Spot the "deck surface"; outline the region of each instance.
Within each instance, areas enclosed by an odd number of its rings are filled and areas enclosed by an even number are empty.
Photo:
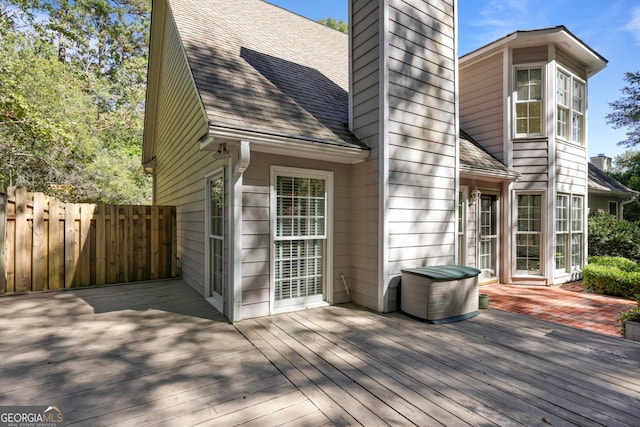
[[[640,418],[640,344],[498,310],[482,310],[480,316],[461,322],[433,326],[398,314],[379,315],[352,305],[322,308],[242,321],[234,326],[225,322],[206,301],[181,281],[164,281],[0,298],[0,405],[57,405],[63,413],[65,425],[157,425],[178,426],[201,425],[311,426],[330,425],[524,425],[637,426]]]

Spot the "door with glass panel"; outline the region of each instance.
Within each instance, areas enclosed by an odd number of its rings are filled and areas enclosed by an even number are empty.
[[[284,174],[275,175],[275,218],[274,253],[274,285],[273,296],[275,309],[296,306],[302,306],[324,301],[327,245],[327,180],[320,177],[307,177]]]
[[[207,223],[206,230],[207,240],[206,279],[207,283],[206,290],[208,299],[219,311],[223,312],[224,290],[224,201],[225,193],[224,176],[221,170],[221,172],[207,178]]]
[[[497,195],[483,195],[480,200],[479,225],[479,268],[481,272],[479,276],[479,281],[483,282],[492,281],[497,281],[498,243],[497,200]]]

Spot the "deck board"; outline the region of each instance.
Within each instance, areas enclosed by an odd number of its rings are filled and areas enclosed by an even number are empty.
[[[287,313],[230,324],[183,281],[161,281],[5,297],[0,297],[0,371],[0,405],[56,404],[64,413],[65,425],[172,426],[241,425],[245,426],[440,425],[636,426],[640,413],[640,344],[498,310],[484,310],[475,318],[451,324],[432,325],[395,313],[380,315],[351,304]]]

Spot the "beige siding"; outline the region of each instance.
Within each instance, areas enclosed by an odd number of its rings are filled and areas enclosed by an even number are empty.
[[[352,205],[350,184],[351,180],[350,166],[312,160],[271,155],[253,152],[250,166],[243,175],[243,213],[242,298],[243,302],[242,313],[243,318],[269,315],[270,289],[270,252],[272,245],[269,216],[270,212],[270,166],[282,166],[308,169],[332,171],[334,176],[333,200],[334,204],[333,217],[333,275],[330,279],[333,285],[333,302],[338,303],[349,301],[340,274],[344,276],[349,287],[352,281],[351,264],[351,209]]]
[[[621,200],[616,197],[607,195],[599,195],[589,194],[588,204],[589,214],[591,215],[595,214],[599,211],[602,211],[609,214],[609,202],[617,202],[619,208],[621,204]]]
[[[545,138],[544,140],[517,140],[513,142],[513,168],[517,171],[521,173],[521,177],[514,185],[514,189],[519,190],[546,190],[548,187],[548,143]]]
[[[504,156],[504,103],[506,98],[503,93],[503,54],[499,53],[460,70],[459,90],[460,106],[460,119],[461,127],[475,139],[489,152],[499,160],[503,160]]]
[[[588,79],[587,78],[585,70],[585,66],[581,64],[561,49],[556,49],[556,59],[559,65],[567,69],[577,76],[584,80]]]
[[[547,62],[548,58],[548,47],[545,45],[532,47],[513,49],[513,64],[521,64],[543,62]]]
[[[586,148],[574,144],[556,140],[556,166],[555,170],[556,176],[556,191],[571,194],[586,194],[587,163],[586,154]]]
[[[388,155],[389,161],[388,204],[387,208],[389,260],[389,280],[399,275],[402,268],[454,263],[457,208],[455,204],[456,184],[456,148],[454,37],[454,14],[452,1],[391,1],[389,3],[389,117],[388,130],[389,140]]]
[[[380,58],[379,54],[380,12],[377,1],[355,0],[352,4],[351,12],[352,60],[351,65],[353,73],[352,90],[353,116],[353,132],[373,149],[371,155],[365,162],[352,166],[352,239],[350,249],[352,256],[352,267],[350,284],[351,298],[354,302],[377,310],[379,251],[379,136],[380,126]]]
[[[204,294],[204,200],[205,194],[204,181],[205,175],[213,170],[213,160],[210,155],[200,152],[197,141],[207,130],[207,120],[203,110],[178,39],[176,27],[171,17],[167,14],[162,52],[159,92],[155,139],[155,155],[158,163],[155,172],[156,204],[175,205],[177,209],[177,248],[182,275],[186,282],[200,292]]]

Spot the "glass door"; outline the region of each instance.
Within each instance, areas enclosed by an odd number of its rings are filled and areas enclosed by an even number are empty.
[[[498,240],[497,201],[497,196],[482,194],[480,201],[479,247],[479,268],[481,272],[479,276],[479,281],[484,282],[497,281]]]
[[[206,292],[210,302],[220,311],[223,312],[224,290],[223,284],[224,278],[224,198],[225,194],[224,177],[222,171],[207,179],[207,258],[207,276],[206,274],[207,287]]]

